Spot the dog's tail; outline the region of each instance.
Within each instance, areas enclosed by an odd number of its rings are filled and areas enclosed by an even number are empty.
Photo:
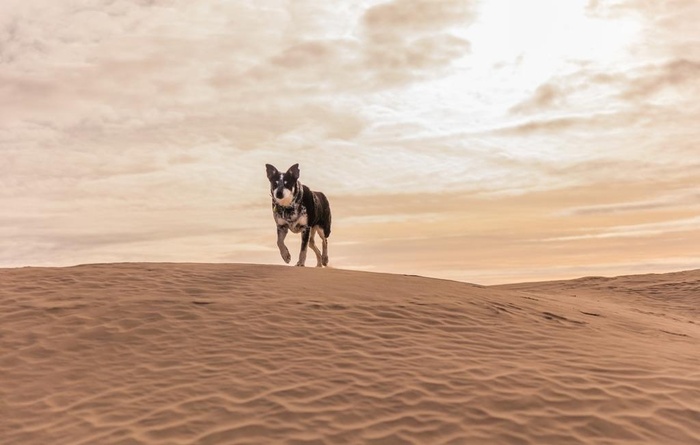
[[[327,239],[330,235],[331,231],[331,218],[330,207],[328,211],[328,216],[326,224],[324,226],[324,235]]]

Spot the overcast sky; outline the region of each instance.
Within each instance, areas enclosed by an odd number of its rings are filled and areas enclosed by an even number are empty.
[[[333,267],[437,276],[485,284],[517,281],[700,268],[700,3],[696,0],[402,0],[384,1],[336,0],[0,0],[0,267],[127,261],[244,262],[280,264],[264,164],[272,163],[282,171],[298,161],[303,183],[328,195],[335,218],[329,253]],[[299,241],[290,235],[287,243],[296,258]]]

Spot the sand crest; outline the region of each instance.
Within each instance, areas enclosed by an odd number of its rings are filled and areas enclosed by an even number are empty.
[[[488,287],[418,277],[276,266],[208,264],[108,264],[58,268],[0,269],[0,444],[428,444],[700,444],[700,271]]]

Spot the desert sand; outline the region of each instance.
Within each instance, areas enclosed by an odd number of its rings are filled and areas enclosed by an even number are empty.
[[[700,444],[700,270],[666,274],[519,284],[489,287],[418,277],[326,269],[224,264],[148,264],[127,263],[54,268],[0,269],[0,443],[5,444],[685,444]]]

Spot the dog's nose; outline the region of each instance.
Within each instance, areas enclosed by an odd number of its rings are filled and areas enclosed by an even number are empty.
[[[282,199],[284,197],[283,190],[279,189],[277,190],[276,190],[275,194],[278,199]]]

